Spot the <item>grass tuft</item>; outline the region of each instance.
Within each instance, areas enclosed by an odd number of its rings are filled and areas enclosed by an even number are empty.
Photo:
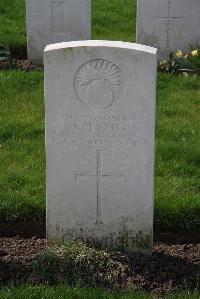
[[[109,254],[105,251],[96,249],[89,246],[82,242],[72,241],[60,243],[52,247],[48,247],[45,251],[38,256],[35,266],[35,270],[38,281],[49,284],[56,283],[66,283],[72,285],[79,285],[91,287],[101,287],[116,288],[120,279],[121,284],[124,276],[122,265],[120,263],[113,261]]]
[[[52,287],[40,285],[33,286],[31,285],[22,285],[18,287],[8,287],[0,290],[0,298],[3,299],[28,299],[26,298],[33,299],[56,299],[54,298],[63,299],[155,299],[158,298],[150,294],[146,294],[142,292],[138,291],[133,291],[129,293],[115,293],[110,291],[97,289],[88,288],[72,287],[65,285],[60,284],[60,285]],[[196,299],[200,297],[200,292],[192,292],[188,291],[183,293],[177,294],[173,294],[161,297],[164,299]]]

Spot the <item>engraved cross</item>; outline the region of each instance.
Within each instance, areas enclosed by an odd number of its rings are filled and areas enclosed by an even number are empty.
[[[168,10],[167,17],[155,17],[155,20],[167,20],[167,49],[171,48],[170,47],[170,21],[176,19],[181,19],[184,17],[172,17],[171,14],[171,2],[173,1],[168,1]]]
[[[103,174],[102,171],[102,151],[98,150],[97,151],[97,156],[96,173],[94,174],[76,173],[75,175],[76,179],[80,178],[85,179],[95,179],[96,183],[96,191],[97,207],[96,211],[97,215],[96,220],[96,225],[100,225],[103,224],[102,219],[102,181],[109,180],[116,180],[118,181],[122,179],[123,178],[123,174]]]

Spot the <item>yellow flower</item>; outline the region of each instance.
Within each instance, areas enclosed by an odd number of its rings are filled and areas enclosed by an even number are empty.
[[[182,58],[183,54],[181,50],[177,50],[176,53],[176,58]]]
[[[198,50],[195,50],[191,52],[192,56],[198,56]]]
[[[188,54],[187,53],[184,57],[186,60],[188,58]]]

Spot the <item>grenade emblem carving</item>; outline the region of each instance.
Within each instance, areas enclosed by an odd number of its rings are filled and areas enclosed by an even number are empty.
[[[123,75],[119,67],[109,61],[101,59],[97,59],[92,61],[87,62],[79,68],[75,76],[74,81],[74,89],[77,96],[83,103],[90,107],[94,109],[106,109],[112,106],[116,102],[120,100],[122,96],[124,83]]]

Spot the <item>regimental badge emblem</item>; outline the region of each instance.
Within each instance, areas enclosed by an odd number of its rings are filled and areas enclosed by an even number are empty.
[[[106,109],[110,107],[114,104],[119,102],[123,95],[124,87],[124,79],[123,74],[119,67],[111,62],[107,60],[99,59],[94,59],[96,60],[89,61],[82,65],[78,70],[74,78],[74,90],[78,99],[86,105],[94,109]]]

